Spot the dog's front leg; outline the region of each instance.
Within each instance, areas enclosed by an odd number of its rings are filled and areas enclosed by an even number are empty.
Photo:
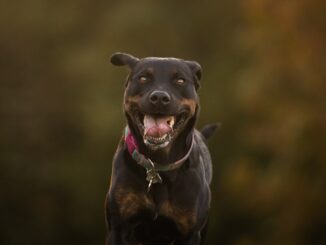
[[[201,240],[201,237],[200,232],[196,232],[183,239],[175,241],[176,242],[172,245],[199,245]]]
[[[107,239],[105,245],[122,245],[127,244],[122,241],[123,240],[121,236],[121,234],[118,230],[112,229],[113,230],[109,231]]]

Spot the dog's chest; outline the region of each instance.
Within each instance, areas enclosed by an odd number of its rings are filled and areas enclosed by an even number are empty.
[[[197,219],[197,213],[194,207],[186,206],[188,207],[181,207],[181,205],[177,205],[173,199],[169,199],[169,196],[163,194],[162,196],[149,193],[136,193],[132,191],[121,190],[117,191],[115,197],[118,204],[120,216],[125,220],[129,220],[135,217],[139,217],[141,223],[142,216],[138,215],[145,211],[152,214],[152,221],[153,223],[161,217],[167,218],[173,221],[178,229],[182,234],[186,234],[195,226]]]

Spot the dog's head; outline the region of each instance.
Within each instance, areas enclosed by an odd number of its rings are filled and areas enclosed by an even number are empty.
[[[150,150],[155,150],[164,148],[176,140],[181,133],[193,129],[199,106],[197,91],[199,87],[199,81],[201,77],[201,67],[197,62],[173,58],[164,58],[150,57],[139,59],[131,55],[123,53],[116,53],[111,56],[112,64],[120,66],[127,65],[130,71],[125,85],[126,87],[124,97],[124,110],[126,114],[129,126]]]

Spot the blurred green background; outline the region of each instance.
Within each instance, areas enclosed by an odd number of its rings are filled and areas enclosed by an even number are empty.
[[[207,244],[247,245],[254,244],[326,244],[326,163],[326,94],[326,48],[326,3],[320,0],[176,1],[169,0],[163,1],[96,1],[84,0],[48,1],[34,0],[30,1],[4,0],[0,4],[0,73],[0,205],[1,215],[0,244],[103,244],[105,238],[104,201],[109,182],[111,160],[125,123],[122,107],[123,86],[127,70],[109,65],[108,56],[116,51],[129,52],[139,57],[152,56],[171,56],[197,60],[203,67],[202,87],[200,91],[202,109],[198,123],[199,128],[207,123],[222,122],[222,128],[209,143],[214,163],[214,179],[212,185],[212,204]]]

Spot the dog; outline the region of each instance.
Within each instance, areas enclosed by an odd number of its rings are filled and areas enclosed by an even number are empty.
[[[195,129],[199,108],[199,100],[197,92],[199,88],[202,71],[201,67],[197,62],[173,58],[148,57],[140,59],[125,53],[114,53],[111,57],[111,64],[118,66],[127,66],[130,72],[126,80],[123,107],[127,122],[123,136],[118,146],[113,160],[110,185],[105,204],[108,233],[106,244],[114,245],[121,244],[139,245],[190,244],[203,244],[208,222],[208,214],[211,200],[210,185],[212,178],[212,166],[210,154],[207,147],[207,141],[215,130],[217,125],[207,125],[201,132]]]

